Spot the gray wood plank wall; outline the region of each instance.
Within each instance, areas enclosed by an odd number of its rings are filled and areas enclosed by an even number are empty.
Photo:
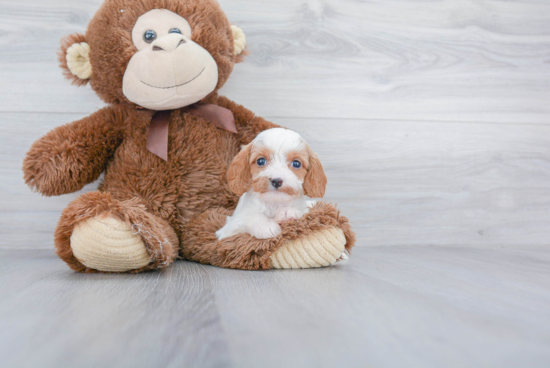
[[[231,21],[245,29],[251,54],[235,71],[222,93],[268,119],[301,132],[321,156],[329,177],[328,200],[333,201],[351,218],[359,236],[359,246],[419,245],[485,247],[547,246],[550,240],[550,1],[418,0],[401,1],[317,0],[220,0]],[[59,213],[77,194],[45,199],[27,189],[22,180],[21,161],[32,142],[54,127],[88,115],[104,105],[89,88],[76,88],[63,79],[55,57],[61,36],[83,31],[102,0],[25,0],[16,2],[0,0],[0,156],[0,248],[52,248],[52,236]]]

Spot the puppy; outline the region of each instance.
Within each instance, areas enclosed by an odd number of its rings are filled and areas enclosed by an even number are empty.
[[[227,175],[230,189],[241,197],[233,215],[227,218],[226,225],[215,233],[219,240],[241,233],[248,233],[258,239],[265,239],[275,237],[281,233],[280,223],[294,219],[301,218],[309,209],[309,201],[306,195],[312,198],[323,198],[327,180],[321,164],[317,156],[298,133],[282,128],[274,128],[261,133],[236,156],[229,169]]]

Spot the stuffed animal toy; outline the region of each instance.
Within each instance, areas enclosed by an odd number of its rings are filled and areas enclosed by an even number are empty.
[[[56,252],[72,269],[81,272],[138,272],[164,268],[178,258],[223,267],[250,270],[277,268],[306,268],[326,266],[337,260],[344,249],[350,250],[354,244],[354,234],[348,222],[333,205],[318,202],[304,217],[281,224],[281,234],[269,239],[257,239],[248,234],[240,234],[220,240],[215,236],[237,204],[239,197],[229,189],[227,171],[235,156],[261,132],[277,126],[216,93],[228,79],[235,64],[244,60],[246,40],[243,31],[230,23],[215,0],[106,0],[91,21],[85,35],[73,34],[63,40],[60,55],[61,65],[67,78],[77,85],[88,85],[109,105],[84,119],[55,128],[32,145],[24,161],[24,178],[30,187],[46,196],[60,195],[77,191],[105,174],[97,192],[85,193],[69,204],[62,214],[55,232]]]

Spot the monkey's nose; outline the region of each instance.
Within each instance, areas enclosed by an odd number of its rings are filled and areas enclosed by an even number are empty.
[[[172,33],[160,38],[153,42],[152,51],[163,51],[172,52],[180,46],[186,43],[186,41],[181,35],[176,33]]]
[[[278,178],[274,178],[276,179],[271,179],[271,183],[274,188],[276,189],[280,188],[283,184],[283,180]]]
[[[153,51],[166,51],[160,46],[156,45],[154,46],[153,47]],[[176,47],[176,48],[180,46],[181,45],[186,43],[186,41],[182,39],[178,44]]]

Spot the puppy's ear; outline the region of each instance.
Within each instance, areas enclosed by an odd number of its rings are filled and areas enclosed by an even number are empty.
[[[227,176],[229,187],[231,191],[240,196],[247,192],[251,187],[251,180],[252,180],[250,168],[249,163],[250,156],[252,148],[252,142],[242,149],[239,153],[234,159],[228,170]]]
[[[325,194],[327,179],[320,161],[317,155],[308,146],[307,150],[309,155],[309,168],[304,180],[303,188],[304,190],[304,194],[312,198],[322,198]]]
[[[70,80],[73,84],[81,86],[87,84],[92,74],[92,70],[89,53],[90,53],[90,47],[86,41],[85,36],[80,34],[72,34],[63,39],[62,38],[61,48],[58,54],[60,64],[63,70],[65,77]]]

